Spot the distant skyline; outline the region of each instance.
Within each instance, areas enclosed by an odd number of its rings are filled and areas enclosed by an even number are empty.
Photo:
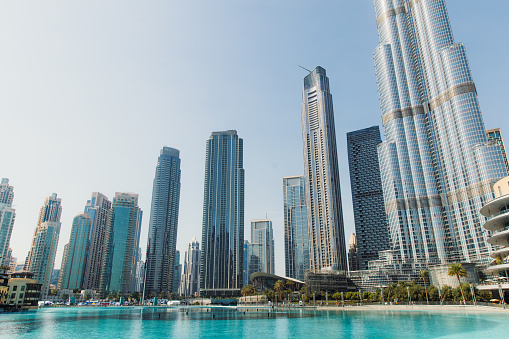
[[[335,120],[346,237],[354,231],[345,133],[381,123],[380,112],[372,52],[378,44],[375,15],[372,0],[342,1],[282,1],[277,3],[262,0],[257,2],[169,3],[163,0],[138,3],[88,1],[43,3],[35,1],[0,3],[1,44],[8,53],[0,54],[0,107],[5,127],[0,134],[3,156],[0,177],[9,178],[14,190],[15,221],[11,239],[12,255],[23,262],[29,250],[41,203],[55,191],[62,200],[62,223],[55,268],[60,266],[64,246],[70,234],[73,217],[82,211],[92,192],[102,192],[112,201],[115,192],[132,192],[139,195],[139,207],[145,211],[140,242],[143,254],[146,249],[155,159],[163,145],[181,150],[182,184],[177,247],[183,254],[187,244],[194,236],[201,243],[204,165],[206,141],[212,131],[235,129],[244,140],[244,167],[246,172],[245,221],[267,217],[273,220],[276,274],[285,275],[282,176],[303,175],[302,145],[300,111],[302,79],[306,74],[298,65],[311,69],[319,65],[326,68],[335,105]],[[506,141],[509,137],[509,115],[506,111],[505,96],[509,89],[509,66],[506,61],[509,45],[508,1],[446,0],[455,40],[465,44],[480,102],[486,129],[500,127]]]

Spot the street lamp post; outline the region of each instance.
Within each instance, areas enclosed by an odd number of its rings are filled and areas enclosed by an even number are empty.
[[[326,291],[326,308],[328,305],[328,291]]]
[[[384,303],[384,299],[383,290],[383,286],[381,286],[381,294],[382,306]]]
[[[313,292],[313,305],[316,305],[315,298],[315,292]]]
[[[407,288],[408,300],[409,305],[411,305],[411,301],[410,290],[409,286],[405,287]]]
[[[362,292],[360,289],[359,292],[360,305],[362,305]]]

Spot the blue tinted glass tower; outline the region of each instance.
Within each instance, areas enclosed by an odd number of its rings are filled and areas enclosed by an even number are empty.
[[[488,143],[477,95],[464,46],[454,41],[446,7],[445,0],[374,0],[380,44],[374,51],[374,58],[382,116],[386,141],[378,147],[380,166],[391,247],[407,262],[430,264],[455,261],[482,262],[488,259],[486,255],[493,249],[486,242],[489,233],[481,228],[484,218],[478,213],[483,203],[493,198],[492,185],[507,174],[500,146],[494,143]]]
[[[307,213],[309,232],[310,259],[310,270],[317,271],[325,268],[327,269],[348,271],[345,243],[339,172],[335,131],[333,104],[325,69],[318,66],[308,75],[304,79],[303,101],[301,110],[302,114],[303,145],[304,153],[305,189],[307,204]]]
[[[58,285],[58,289],[83,289],[83,279],[85,274],[87,257],[89,246],[89,241],[91,226],[91,217],[87,214],[83,213],[76,216],[73,220],[69,242],[65,247],[63,256]]]
[[[180,193],[180,178],[181,174],[180,165],[179,150],[164,146],[159,155],[153,185],[151,215],[150,217],[146,264],[145,290],[146,296],[152,292],[157,295],[161,292],[176,292],[180,286],[180,282],[176,287],[174,282],[175,268],[179,264],[175,260],[178,220]]]
[[[9,186],[9,179],[5,178],[2,178],[0,186],[0,266],[8,265],[10,264],[9,247],[13,226],[15,218],[15,209],[12,208],[13,197],[14,195],[13,190],[13,186]]]
[[[234,130],[219,132],[213,132],[207,143],[206,152],[202,236],[202,245],[200,279],[200,296],[218,296],[239,295],[243,286],[244,234],[244,180],[243,157],[243,141]]]
[[[382,142],[378,125],[368,128],[348,133],[347,138],[348,158],[349,164],[351,188],[356,234],[358,269],[364,270],[368,269],[368,261],[379,259],[377,252],[387,250],[390,248],[384,204],[377,150],[378,145]]]
[[[105,244],[106,245],[100,282],[102,294],[113,291],[125,293],[135,292],[136,264],[138,256],[140,233],[142,216],[142,212],[138,205],[138,195],[130,193],[116,193],[113,202],[110,216],[108,224]]]
[[[309,268],[309,249],[308,224],[304,176],[289,176],[283,178],[284,219],[285,253],[285,276],[303,281],[305,278],[305,273]]]

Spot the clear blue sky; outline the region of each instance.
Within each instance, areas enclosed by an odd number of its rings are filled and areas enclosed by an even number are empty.
[[[177,249],[182,252],[192,237],[201,238],[205,142],[212,131],[235,129],[243,139],[246,176],[245,225],[248,240],[250,220],[267,216],[273,220],[276,249],[276,273],[284,275],[282,177],[303,173],[300,109],[302,80],[306,74],[297,64],[311,69],[320,64],[327,70],[334,102],[346,236],[346,242],[354,229],[346,146],[346,132],[381,123],[372,52],[378,43],[372,0],[276,1],[261,0],[227,1],[5,1],[0,4],[0,100],[2,155],[0,177],[8,177],[15,190],[14,204],[17,211],[11,242],[14,256],[20,261],[25,260],[41,204],[54,191],[63,199],[62,229],[55,268],[59,268],[64,245],[68,242],[72,218],[81,212],[92,191],[102,192],[111,199],[116,191],[137,192],[144,212],[141,246],[145,250],[150,210],[152,183],[159,151],[163,145],[180,149],[182,162],[182,185]],[[465,42],[487,129],[499,126],[509,143],[509,117],[506,99],[509,93],[508,34],[509,0],[447,0],[448,7],[456,42]]]

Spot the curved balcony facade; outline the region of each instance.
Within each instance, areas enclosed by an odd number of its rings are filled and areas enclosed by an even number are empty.
[[[491,232],[491,236],[487,239],[487,243],[496,246],[501,246],[493,251],[489,256],[494,259],[494,265],[488,267],[484,272],[491,275],[498,274],[508,277],[509,265],[505,260],[509,255],[509,176],[497,182],[494,186],[495,198],[480,209],[480,214],[487,218],[486,222],[483,226],[487,231]]]

